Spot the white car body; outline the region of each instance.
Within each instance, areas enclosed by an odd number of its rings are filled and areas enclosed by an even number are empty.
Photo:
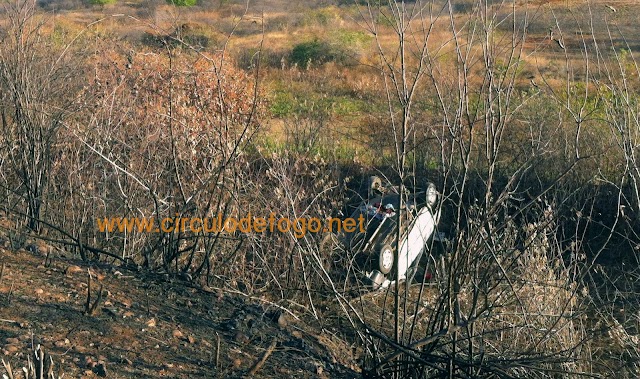
[[[402,241],[399,250],[397,273],[398,273],[398,280],[405,280],[408,269],[414,262],[423,253],[427,246],[428,239],[432,236],[439,219],[439,210],[432,214],[430,207],[425,206],[419,211],[417,216],[412,222],[409,228],[409,232]]]
[[[400,281],[407,279],[409,270],[423,254],[427,248],[429,239],[433,236],[440,217],[440,211],[436,204],[438,195],[434,185],[430,184],[426,192],[411,194],[409,200],[403,204],[401,225],[402,229],[397,265],[395,265],[395,249],[399,246],[396,242],[398,235],[397,223],[398,219],[396,212],[400,202],[397,188],[391,187],[387,190],[383,187],[375,188],[382,194],[375,197],[369,196],[350,216],[355,219],[362,216],[366,216],[367,224],[366,232],[356,232],[346,235],[343,242],[354,255],[364,257],[365,263],[361,265],[365,275],[372,282],[374,287],[387,287],[391,282],[387,277]],[[420,207],[416,205],[422,203]]]

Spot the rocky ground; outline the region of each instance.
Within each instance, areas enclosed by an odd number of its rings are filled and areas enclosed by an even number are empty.
[[[0,314],[0,357],[12,367],[16,378],[22,378],[22,367],[26,365],[36,346],[41,345],[54,361],[54,373],[65,373],[64,377],[79,378],[107,377],[114,378],[197,378],[257,377],[274,378],[350,378],[359,376],[353,354],[354,349],[330,334],[263,300],[217,289],[196,287],[187,282],[161,275],[127,270],[117,266],[88,264],[57,253],[55,258],[47,261],[42,244],[26,245],[24,249],[10,249],[6,236],[0,245]],[[100,287],[104,293],[92,315],[87,314],[86,307],[89,274],[91,278],[92,303],[98,300]],[[6,368],[0,366],[0,374],[6,374]]]

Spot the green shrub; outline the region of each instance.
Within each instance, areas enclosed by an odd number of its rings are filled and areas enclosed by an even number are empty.
[[[115,4],[117,0],[90,0],[90,3],[93,5],[103,6],[113,4]]]
[[[196,5],[197,1],[198,0],[167,0],[168,3],[173,5],[178,6],[190,7]]]
[[[328,26],[331,22],[339,19],[340,18],[338,9],[334,7],[327,7],[309,11],[310,12],[306,13],[302,21],[304,25],[311,25]]]
[[[371,42],[373,38],[371,34],[360,31],[353,31],[341,29],[334,33],[334,39],[338,42],[347,46],[353,47],[360,48]]]
[[[373,36],[362,31],[353,31],[341,29],[331,33],[332,46],[340,46],[344,63],[356,63],[366,56],[367,51],[370,51],[370,45],[373,40]]]
[[[300,67],[304,68],[308,68],[313,65],[321,65],[328,62],[335,61],[343,61],[346,56],[344,52],[324,41],[320,41],[317,39],[312,40],[312,41],[300,43],[294,46],[289,56],[289,60],[291,64],[296,64]]]

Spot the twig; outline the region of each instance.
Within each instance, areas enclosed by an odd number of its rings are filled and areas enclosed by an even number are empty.
[[[91,316],[94,314],[103,297],[103,287],[101,284],[100,286],[96,300],[92,304],[91,299],[91,288],[92,276],[90,271],[88,268],[87,291],[87,299],[85,305],[85,314]]]
[[[147,317],[149,317],[151,316],[150,307],[149,293],[147,292],[145,292],[146,305],[146,309]]]
[[[211,287],[212,289],[226,292],[246,297],[248,299],[257,301],[262,302],[269,305],[277,308],[291,315],[294,319],[300,321],[299,317],[295,315],[292,311],[287,308],[265,299],[247,294],[238,290],[223,288]]]
[[[88,268],[87,291],[87,297],[85,305],[85,314],[88,314],[89,310],[91,306],[91,274],[89,269]]]
[[[273,352],[276,346],[277,342],[278,341],[274,338],[270,345],[263,355],[261,359],[257,362],[253,366],[245,377],[253,377],[260,369],[264,364],[269,357]]]
[[[3,360],[2,358],[2,363],[4,367],[9,379],[14,379],[14,378],[11,365],[10,366],[10,362],[5,362],[4,358]]]
[[[146,336],[149,338],[164,345],[165,346],[169,346],[169,344],[167,342],[160,339],[156,338],[152,336]]]
[[[220,336],[216,331],[216,351],[215,364],[216,370],[219,366],[220,354],[220,347],[221,345]]]
[[[37,379],[44,379],[44,373],[45,357],[43,349],[41,345],[38,345],[35,352],[36,358],[36,371]]]
[[[52,262],[51,253],[51,247],[48,247],[44,261],[44,267],[47,268],[51,267]]]
[[[7,304],[9,304],[11,303],[14,287],[15,280],[13,280],[9,292],[7,296]]]

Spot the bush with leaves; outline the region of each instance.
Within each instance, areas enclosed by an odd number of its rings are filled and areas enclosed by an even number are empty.
[[[294,46],[290,53],[289,58],[290,64],[294,64],[301,68],[307,69],[313,66],[319,66],[332,61],[340,62],[346,60],[346,54],[339,48],[328,43],[328,42],[316,39],[309,41],[300,43]]]
[[[168,3],[175,6],[182,7],[191,7],[196,5],[197,4],[197,0],[167,0]]]

